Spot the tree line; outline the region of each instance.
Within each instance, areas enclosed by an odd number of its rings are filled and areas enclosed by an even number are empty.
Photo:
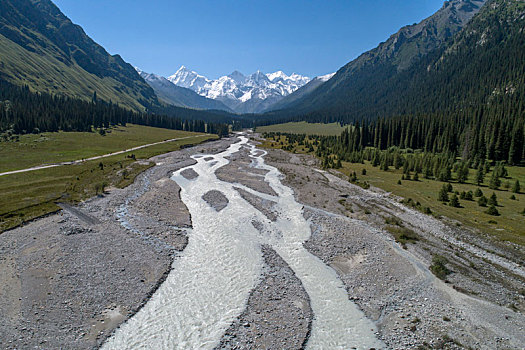
[[[184,119],[163,114],[139,113],[123,108],[116,104],[98,99],[95,92],[91,101],[86,101],[65,96],[31,92],[28,86],[17,86],[6,81],[0,79],[0,133],[4,134],[4,138],[8,135],[46,132],[69,131],[90,132],[94,130],[103,130],[116,125],[124,126],[128,123],[177,130],[213,133],[222,137],[229,133],[229,125],[221,122],[208,122],[192,118]],[[188,111],[190,117],[198,116],[198,111]]]

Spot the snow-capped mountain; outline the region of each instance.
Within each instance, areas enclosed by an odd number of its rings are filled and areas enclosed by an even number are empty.
[[[276,103],[272,104],[263,111],[265,112],[283,109],[287,108],[289,105],[303,98],[309,94],[323,84],[332,78],[336,74],[334,73],[316,77],[303,86],[298,89],[292,93],[284,97]]]
[[[152,87],[159,99],[169,104],[180,107],[191,108],[191,109],[224,110],[232,113],[233,111],[221,102],[217,100],[210,99],[200,95],[190,89],[178,86],[161,76],[154,74],[144,72],[135,66],[135,68],[140,76]]]
[[[169,81],[179,86],[191,89],[200,95],[208,98],[220,101],[233,110],[239,113],[258,113],[268,108],[284,97],[289,95],[309,82],[310,78],[295,73],[289,76],[282,71],[266,74],[258,71],[248,76],[246,76],[239,72],[235,71],[229,75],[213,80],[207,78],[182,66],[176,73],[168,78]]]

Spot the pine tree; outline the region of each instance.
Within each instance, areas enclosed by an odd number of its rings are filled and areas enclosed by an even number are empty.
[[[493,191],[493,193],[489,199],[488,201],[488,205],[494,206],[498,206],[497,197],[495,193]]]
[[[454,207],[460,207],[459,199],[458,198],[456,194],[454,194],[451,198],[449,204],[449,206]]]
[[[499,178],[497,173],[499,172],[497,171],[496,167],[492,173],[492,175],[489,184],[489,188],[492,189],[497,189],[499,188],[501,184],[501,180]]]
[[[483,193],[481,189],[479,188],[477,188],[474,195],[477,197],[479,197],[483,196]]]
[[[442,202],[448,202],[449,200],[448,194],[448,190],[446,185],[443,185],[440,191],[439,192],[438,196],[438,200]]]
[[[521,188],[520,184],[518,180],[516,180],[516,182],[514,184],[512,188],[512,192],[515,193],[520,193]]]
[[[484,170],[482,165],[480,164],[477,170],[476,177],[476,182],[479,187],[484,181]]]

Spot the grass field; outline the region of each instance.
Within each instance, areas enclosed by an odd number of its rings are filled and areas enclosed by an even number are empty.
[[[126,127],[114,127],[105,137],[95,132],[63,132],[20,135],[20,142],[0,142],[0,173],[13,170],[23,169],[43,164],[77,160],[119,151],[142,145],[170,139],[184,137],[192,134],[184,131],[172,130],[128,124]]]
[[[32,219],[60,209],[55,203],[59,201],[74,203],[101,193],[103,188],[111,186],[122,188],[132,183],[137,175],[154,165],[144,160],[153,156],[176,150],[185,145],[200,143],[217,136],[138,126],[130,126],[125,128],[121,128],[104,137],[94,133],[52,133],[44,135],[45,140],[35,142],[38,136],[21,137],[20,145],[13,145],[9,143],[1,143],[2,151],[2,162],[13,162],[19,169],[47,162],[54,162],[84,158],[95,155],[104,154],[140,145],[168,139],[196,135],[202,136],[152,146],[124,154],[74,165],[69,165],[4,176],[0,176],[0,232]],[[4,151],[4,146],[11,148],[11,152]],[[134,154],[136,159],[130,158],[130,153]]]
[[[438,193],[444,183],[435,180],[425,179],[421,175],[419,181],[412,181],[404,180],[397,184],[403,174],[402,169],[396,170],[392,167],[387,171],[382,171],[365,160],[365,164],[354,164],[343,162],[343,168],[337,170],[348,176],[355,171],[360,183],[368,182],[372,185],[407,199],[411,198],[413,202],[421,204],[420,208],[429,207],[435,216],[444,216],[458,221],[465,225],[477,228],[481,231],[493,235],[499,239],[525,245],[525,217],[522,213],[525,208],[525,167],[506,167],[510,176],[506,179],[502,179],[502,185],[499,190],[492,190],[487,187],[491,173],[485,176],[485,184],[480,187],[485,197],[489,198],[493,192],[497,195],[499,205],[497,209],[501,215],[493,216],[486,213],[487,208],[478,206],[476,196],[473,201],[460,200],[461,208],[455,208],[438,201]],[[474,182],[475,172],[471,169],[467,183],[462,184],[452,181],[454,191],[462,192],[475,191],[478,187]],[[288,145],[285,138],[281,137],[282,145],[278,142],[267,141],[263,143],[262,147],[275,148],[282,148]],[[522,188],[519,194],[511,193],[510,189],[505,189],[505,182],[512,186],[516,179],[520,182]],[[307,153],[307,149],[296,145],[292,152],[299,153]],[[362,175],[362,169],[366,169],[366,175]],[[517,200],[509,199],[513,194]]]
[[[266,132],[278,132],[296,134],[316,135],[327,136],[331,136],[340,135],[344,129],[339,123],[324,124],[318,123],[296,122],[290,122],[290,123],[270,125],[257,127],[256,131],[261,133]]]

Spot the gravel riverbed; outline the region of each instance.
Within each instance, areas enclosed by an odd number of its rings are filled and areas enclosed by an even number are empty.
[[[524,252],[518,247],[507,247],[473,231],[416,212],[399,204],[399,199],[378,189],[364,190],[331,173],[318,170],[316,158],[269,149],[264,161],[280,170],[283,183],[293,189],[296,200],[304,206],[303,215],[310,223],[312,235],[304,245],[307,250],[333,269],[343,283],[349,297],[377,327],[377,335],[390,349],[450,349],[463,348],[486,349],[522,349],[525,342]],[[194,163],[190,155],[215,153],[226,149],[236,138],[230,138],[205,144],[152,158],[157,165],[142,174],[126,189],[110,189],[108,194],[87,201],[73,208],[66,206],[60,213],[46,217],[0,235],[0,348],[90,349],[99,347],[116,328],[136,313],[166,278],[192,233],[191,217],[179,195],[180,187],[169,178],[173,172]],[[218,344],[217,349],[301,349],[307,344],[314,315],[306,292],[300,281],[280,256],[268,246],[261,246],[265,264],[260,279],[248,297],[244,311],[230,326]],[[273,223],[276,219],[275,204],[270,197],[277,195],[264,179],[266,171],[255,168],[247,146],[229,158],[230,163],[215,173],[220,180],[237,184],[236,191],[246,204],[257,209]],[[397,217],[403,225],[417,233],[419,241],[402,246],[386,231],[385,218]],[[436,278],[428,269],[435,254],[444,255],[451,273],[445,282]],[[229,205],[222,192],[209,191],[202,199],[219,212]],[[190,180],[197,174],[185,170],[182,175]],[[250,189],[267,196],[256,196]]]

